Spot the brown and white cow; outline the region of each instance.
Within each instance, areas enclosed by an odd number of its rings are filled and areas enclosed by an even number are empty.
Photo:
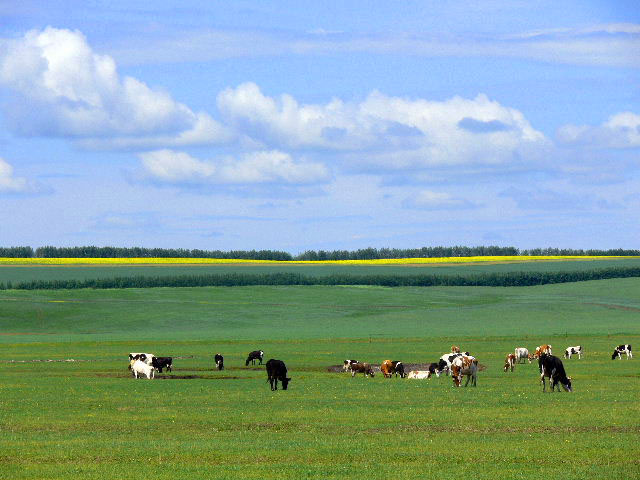
[[[505,359],[504,372],[507,372],[510,368],[511,372],[513,372],[516,361],[516,356],[513,354],[508,354]]]
[[[462,375],[466,375],[467,379],[465,386],[466,387],[471,379],[472,386],[476,387],[477,381],[477,376],[478,364],[477,360],[473,357],[463,355],[458,357],[457,357],[452,361],[451,368],[451,375],[453,379],[454,386],[459,387],[461,386]]]
[[[460,347],[455,345],[452,345],[451,349],[451,353],[460,353]]]
[[[408,373],[407,378],[410,379],[429,379],[431,375],[431,372],[427,370],[413,370]]]
[[[406,376],[403,363],[401,361],[397,361],[385,360],[381,365],[381,371],[385,379],[386,378],[391,378],[395,374],[397,378],[399,374],[402,379]]]
[[[357,373],[363,373],[365,377],[369,376],[374,377],[374,373],[372,368],[370,364],[368,363],[356,363],[351,366],[352,375],[352,379],[356,374]]]
[[[552,355],[552,349],[551,345],[545,344],[542,345],[537,347],[533,355],[534,358],[538,358],[543,354]]]

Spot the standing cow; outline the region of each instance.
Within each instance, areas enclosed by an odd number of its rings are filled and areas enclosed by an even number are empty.
[[[352,365],[359,363],[357,360],[350,359],[346,359],[343,363],[343,370],[346,372],[352,371],[351,370]]]
[[[630,344],[623,344],[625,345],[620,345],[614,349],[614,351],[612,355],[612,359],[613,361],[616,357],[620,359],[623,353],[627,355],[626,356],[627,360],[631,358],[633,358],[632,352],[632,348]]]
[[[224,360],[222,355],[218,353],[216,353],[214,357],[214,359],[216,366],[218,370],[223,370],[224,368]]]
[[[564,354],[564,358],[569,359],[570,359],[572,355],[578,355],[580,361],[583,350],[582,346],[572,346],[574,347],[570,347],[566,348]]]
[[[459,387],[461,386],[461,379],[464,374],[467,378],[465,387],[471,382],[473,387],[476,387],[477,383],[477,378],[478,362],[474,357],[462,355],[453,360],[451,364],[451,375],[453,380],[454,386]]]
[[[287,370],[286,366],[284,362],[280,360],[271,359],[266,362],[266,368],[268,377],[268,381],[271,386],[271,390],[273,391],[277,390],[278,379],[281,381],[283,390],[287,390],[288,385],[291,379],[287,377]]]
[[[506,372],[510,369],[511,372],[513,372],[516,361],[516,356],[513,354],[508,354],[505,359],[504,372]]]
[[[262,359],[263,361],[264,352],[261,350],[257,350],[259,351],[254,351],[250,352],[246,361],[245,366],[248,366],[250,362],[254,365],[256,360],[259,360],[259,364],[262,365]]]
[[[521,363],[521,359],[525,361],[528,360],[530,364],[531,362],[531,357],[527,348],[521,347],[516,347],[514,351],[517,363]]]
[[[155,377],[155,370],[153,366],[146,364],[143,360],[137,359],[132,363],[131,368],[133,376],[137,379],[142,376],[146,376],[148,380]]]
[[[167,371],[172,372],[172,357],[158,357],[154,356],[152,359],[152,366],[161,374],[164,367]]]
[[[399,374],[402,379],[406,376],[403,363],[401,361],[397,361],[385,360],[381,365],[381,372],[385,378],[391,378],[395,374],[397,378]]]
[[[541,354],[538,360],[540,375],[540,379],[543,386],[543,392],[546,391],[545,377],[548,377],[553,392],[557,384],[560,384],[568,392],[572,392],[571,377],[567,377],[562,361],[558,357],[551,355]],[[561,391],[559,387],[557,391]]]

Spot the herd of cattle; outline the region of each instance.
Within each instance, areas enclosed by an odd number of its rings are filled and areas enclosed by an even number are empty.
[[[454,345],[449,353],[442,355],[438,361],[428,364],[426,370],[412,370],[407,373],[401,361],[383,360],[379,370],[385,378],[398,377],[412,379],[429,379],[433,375],[439,377],[443,374],[452,376],[454,386],[461,387],[462,377],[466,377],[465,388],[470,382],[475,387],[477,383],[478,360],[468,352],[461,352],[459,347]],[[548,377],[552,392],[559,384],[567,392],[572,392],[571,377],[567,376],[561,359],[553,355],[551,345],[545,344],[536,348],[532,355],[527,348],[519,347],[505,357],[504,372],[513,371],[516,363],[530,362],[537,358],[543,391],[547,391],[545,379]],[[136,379],[143,377],[150,379],[155,378],[155,370],[162,374],[162,370],[172,371],[172,357],[159,357],[149,353],[129,353],[129,368]],[[287,378],[287,368],[283,361],[271,359],[266,362],[267,379],[272,390],[277,390],[278,380],[282,385],[282,389],[286,391],[291,378]],[[351,372],[352,378],[358,373],[374,378],[374,368],[368,363],[350,359],[343,361],[343,371]],[[611,360],[620,359],[624,353],[627,359],[633,358],[631,345],[626,344],[615,347]],[[257,362],[262,366],[264,353],[261,349],[249,353],[244,366]],[[583,346],[572,346],[565,349],[564,358],[569,359],[576,354],[580,360],[583,354]],[[217,352],[213,359],[218,370],[224,370],[224,357]]]

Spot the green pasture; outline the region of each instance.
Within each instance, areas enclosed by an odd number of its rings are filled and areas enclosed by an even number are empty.
[[[522,272],[569,272],[591,270],[595,268],[624,267],[640,267],[640,258],[620,258],[614,259],[569,260],[553,260],[488,264],[484,262],[463,265],[449,264],[376,265],[304,264],[287,263],[271,264],[260,264],[176,265],[168,264],[146,265],[52,265],[48,266],[14,265],[0,265],[0,283],[39,280],[82,280],[121,277],[142,276],[160,277],[167,276],[242,273],[248,274],[295,273],[311,276],[325,276],[333,274],[368,275],[415,275],[422,274],[445,275],[469,275],[485,273]]]
[[[640,359],[611,361],[612,347],[624,342],[640,346],[640,278],[510,288],[472,287],[404,288],[362,287],[237,287],[169,289],[0,291],[0,479],[84,478],[223,479],[365,479],[416,478],[525,479],[640,478],[640,461],[635,453],[640,437]],[[479,373],[478,388],[453,388],[450,377],[420,381],[356,377],[327,371],[349,357],[377,364],[387,358],[415,364],[434,361],[454,344],[473,353],[486,369]],[[536,364],[517,365],[513,373],[502,372],[503,358],[517,346],[533,347],[549,342],[559,356],[566,346],[583,344],[585,357],[563,361],[574,385],[574,393],[542,394]],[[131,379],[126,367],[130,350],[174,356],[174,371],[152,381]],[[288,391],[270,392],[263,367],[243,366],[248,351],[263,348],[265,357],[285,360],[292,380]],[[213,371],[213,353],[223,353],[227,370]]]

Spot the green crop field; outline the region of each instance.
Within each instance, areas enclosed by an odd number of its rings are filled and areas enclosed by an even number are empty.
[[[579,260],[556,260],[498,263],[480,263],[461,265],[452,264],[364,265],[319,264],[301,264],[282,262],[275,264],[225,264],[209,265],[205,264],[185,265],[162,264],[150,265],[45,265],[0,265],[0,283],[36,280],[77,280],[137,276],[160,276],[219,274],[231,273],[264,274],[284,272],[316,276],[335,274],[370,275],[410,275],[423,274],[446,275],[469,275],[483,273],[526,272],[570,272],[613,267],[640,267],[640,257],[627,258]]]
[[[621,343],[640,345],[640,278],[629,278],[529,287],[445,287],[409,288],[309,286],[0,291],[0,479],[88,479],[245,479],[388,479],[392,478],[549,479],[640,478],[640,460],[636,452],[640,439],[640,358],[611,361],[612,348]],[[450,377],[421,380],[368,378],[327,371],[349,357],[379,365],[385,358],[412,363],[432,362],[454,344],[473,353],[485,368],[479,374],[477,388],[453,388]],[[559,357],[566,346],[583,344],[584,358],[563,361],[574,386],[574,393],[542,393],[536,364],[517,365],[513,373],[502,372],[503,358],[517,346],[534,347],[549,342]],[[174,371],[151,380],[133,380],[127,370],[127,353],[134,351],[174,357]],[[263,349],[266,357],[285,360],[292,380],[288,391],[270,392],[263,367],[243,366],[248,351]],[[213,371],[213,354],[224,354],[226,370]],[[2,267],[4,275],[46,267]],[[76,275],[82,267],[52,267]],[[493,266],[436,268],[493,268]]]

